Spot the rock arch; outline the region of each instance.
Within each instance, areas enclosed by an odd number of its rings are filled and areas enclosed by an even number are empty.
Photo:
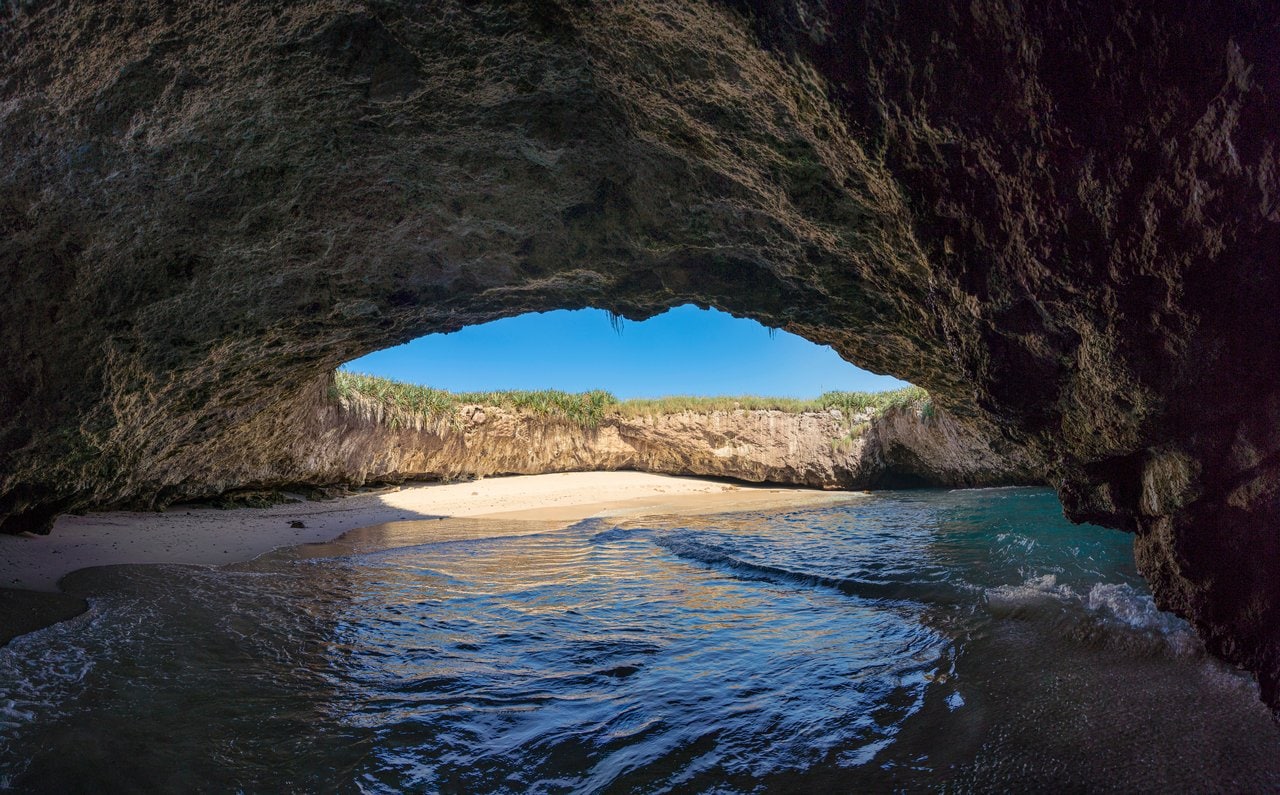
[[[596,306],[638,318],[686,301],[728,310],[832,345],[853,362],[919,383],[966,420],[1028,449],[1056,485],[1071,516],[1135,531],[1137,558],[1163,606],[1191,617],[1213,651],[1258,672],[1268,702],[1280,705],[1280,377],[1280,211],[1278,19],[1275,4],[1080,0],[1018,8],[1002,2],[781,0],[438,3],[345,0],[187,5],[145,0],[93,5],[37,0],[0,6],[0,336],[0,513],[5,531],[42,530],[59,510],[166,498],[226,483],[266,468],[309,384],[341,361],[412,337],[525,311]]]

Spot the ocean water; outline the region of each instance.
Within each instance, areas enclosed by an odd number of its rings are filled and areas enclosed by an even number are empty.
[[[1280,733],[1248,677],[1207,657],[1186,624],[1157,610],[1131,563],[1129,536],[1065,522],[1054,494],[1039,489],[887,492],[818,508],[618,522],[595,520],[532,535],[528,524],[456,520],[402,522],[357,532],[336,544],[284,550],[232,567],[128,566],[80,571],[66,585],[94,596],[85,616],[17,639],[0,651],[0,790],[62,792],[534,792],[1253,791],[1280,790]],[[443,530],[468,537],[436,542]]]

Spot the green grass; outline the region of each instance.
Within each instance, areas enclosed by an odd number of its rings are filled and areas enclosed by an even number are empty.
[[[585,427],[595,427],[607,416],[637,417],[687,412],[702,413],[737,410],[773,410],[798,413],[839,409],[847,419],[868,410],[880,413],[893,406],[904,406],[920,402],[928,406],[928,394],[922,389],[913,387],[887,392],[829,392],[813,400],[753,396],[721,397],[678,396],[620,401],[610,393],[601,389],[575,394],[556,390],[515,390],[468,393],[456,393],[338,369],[335,374],[335,396],[347,399],[360,395],[411,414],[429,417],[452,417],[460,406],[469,405],[503,407],[563,418]]]
[[[616,412],[624,416],[638,416],[687,412],[704,413],[712,411],[747,410],[774,410],[792,413],[814,412],[838,409],[848,417],[869,409],[880,412],[892,406],[903,406],[928,398],[924,389],[909,387],[903,389],[885,392],[827,392],[816,399],[808,400],[748,395],[707,397],[689,396],[673,396],[650,399],[635,399],[618,403]]]
[[[562,417],[585,427],[597,426],[609,407],[619,403],[613,395],[605,391],[597,390],[581,393],[569,393],[557,390],[518,390],[466,393],[457,393],[361,374],[338,370],[335,374],[336,397],[348,398],[361,395],[405,412],[431,417],[451,417],[462,405],[481,405],[526,410],[536,414]]]

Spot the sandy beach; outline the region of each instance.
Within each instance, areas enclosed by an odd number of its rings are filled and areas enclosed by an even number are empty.
[[[307,501],[259,509],[224,509],[178,506],[165,512],[110,512],[60,516],[50,536],[0,536],[0,588],[56,593],[58,580],[72,571],[92,566],[145,563],[220,564],[249,560],[280,546],[331,541],[349,530],[395,521],[439,517],[485,517],[567,523],[594,516],[628,516],[679,513],[714,513],[745,509],[844,501],[853,498],[855,493],[757,487],[634,472],[587,472],[493,478],[464,483],[411,485],[400,489],[320,501]]]

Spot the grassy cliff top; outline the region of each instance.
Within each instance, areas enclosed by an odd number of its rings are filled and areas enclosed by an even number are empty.
[[[457,393],[338,369],[335,373],[335,397],[349,399],[358,396],[376,400],[403,411],[426,416],[451,416],[460,406],[475,405],[508,408],[561,417],[585,426],[595,426],[608,416],[637,417],[688,412],[703,413],[728,410],[775,410],[793,413],[813,412],[837,409],[849,417],[867,410],[883,411],[889,408],[928,400],[927,392],[916,387],[884,392],[828,392],[813,400],[754,396],[673,396],[650,399],[620,400],[603,389],[573,394],[557,390],[516,390]]]

